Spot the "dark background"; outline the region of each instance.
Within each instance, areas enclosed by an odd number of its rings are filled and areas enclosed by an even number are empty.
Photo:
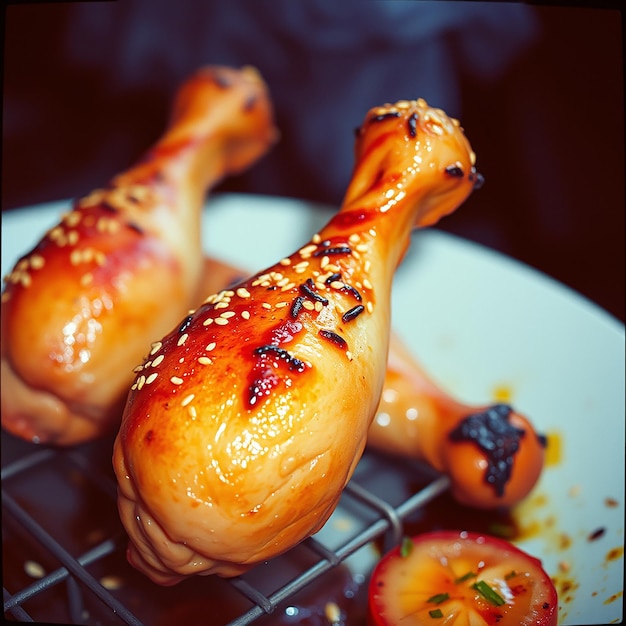
[[[259,68],[272,90],[282,142],[250,172],[223,183],[219,189],[291,196],[334,204],[340,203],[352,165],[352,133],[370,107],[389,101],[422,97],[460,119],[477,154],[487,184],[438,227],[502,251],[537,268],[577,290],[624,321],[624,115],[622,15],[617,9],[605,8],[524,5],[518,17],[507,3],[396,3],[282,2],[119,0],[115,2],[20,4],[6,8],[5,19],[2,179],[2,211],[37,203],[81,196],[133,162],[162,133],[175,87],[191,72],[204,63],[254,64]]]

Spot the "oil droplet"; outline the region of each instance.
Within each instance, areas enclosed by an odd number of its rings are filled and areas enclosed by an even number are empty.
[[[511,403],[514,394],[511,386],[505,383],[500,383],[493,388],[492,395],[494,402]]]
[[[545,463],[546,467],[554,466],[558,464],[562,461],[562,453],[563,449],[562,442],[562,438],[560,434],[556,432],[550,432],[546,434],[547,442],[545,458]]]

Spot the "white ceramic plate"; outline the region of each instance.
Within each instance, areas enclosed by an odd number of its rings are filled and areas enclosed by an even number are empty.
[[[518,523],[526,530],[519,545],[541,559],[547,571],[555,578],[560,595],[560,625],[617,623],[623,616],[624,479],[625,442],[624,373],[625,338],[623,324],[587,300],[553,280],[513,260],[465,240],[432,229],[416,234],[411,250],[398,271],[393,293],[393,326],[439,382],[467,402],[479,404],[496,398],[505,388],[513,406],[530,417],[537,428],[560,443],[560,455],[546,469],[535,491],[516,513]],[[232,194],[216,196],[208,206],[203,231],[206,251],[253,271],[270,265],[305,242],[332,214],[330,209],[287,199]],[[54,203],[2,214],[2,272],[5,276],[17,258],[27,251],[70,204]]]

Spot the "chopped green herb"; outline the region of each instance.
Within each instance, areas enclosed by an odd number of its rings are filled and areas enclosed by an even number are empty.
[[[400,551],[400,556],[403,558],[407,558],[412,551],[414,545],[412,540],[408,537],[404,537],[401,544]]]
[[[484,581],[478,581],[472,585],[472,588],[479,592],[488,602],[496,606],[501,606],[505,604],[505,600],[491,587]]]
[[[514,570],[512,570],[507,574],[505,576],[505,580],[508,580],[516,576],[517,574],[518,573]]]
[[[457,584],[464,582],[472,578],[476,577],[476,573],[470,571],[468,572],[462,576],[456,579],[455,579],[454,583]]]
[[[488,533],[508,539],[514,538],[516,534],[516,530],[512,525],[500,522],[492,522],[488,527]]]
[[[427,600],[428,603],[439,604],[443,602],[448,599],[449,599],[449,594],[447,593],[441,593],[434,595]]]
[[[431,618],[442,618],[443,616],[441,609],[434,609],[429,611],[429,614]]]

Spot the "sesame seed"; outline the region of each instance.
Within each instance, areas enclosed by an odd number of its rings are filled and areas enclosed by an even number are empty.
[[[282,287],[286,285],[290,282],[290,279],[287,277],[283,277],[277,282],[277,286],[280,287]]]
[[[111,575],[105,576],[100,579],[100,583],[105,589],[110,590],[116,590],[122,587],[122,579],[116,576]]]
[[[272,305],[270,303],[264,302],[262,305],[263,308],[268,309],[268,310],[272,308]]]
[[[317,300],[314,304],[314,309],[318,312],[319,312],[323,309],[323,305],[322,302],[318,301]]]
[[[214,307],[215,309],[219,309],[228,308],[229,306],[229,302],[227,301],[218,301],[220,302],[215,303]]]
[[[30,258],[30,266],[34,269],[40,269],[44,266],[45,262],[45,258],[41,256],[36,254],[33,254]]]
[[[347,357],[349,361],[351,361],[353,360],[353,356],[351,352],[350,351],[346,351],[346,357]]]
[[[170,379],[170,382],[175,385],[180,385],[184,382],[182,378],[176,376],[172,376]]]
[[[27,560],[24,564],[24,569],[26,574],[32,578],[42,578],[45,574],[45,570],[42,565],[35,561],[31,560]]]
[[[23,287],[28,287],[30,286],[32,281],[30,275],[26,273],[22,273],[20,277],[20,281]]]
[[[250,319],[250,312],[246,310],[241,312],[241,316],[242,318],[247,320]]]
[[[333,281],[330,283],[330,287],[334,289],[341,289],[344,287],[344,283],[340,281],[336,280],[338,281]]]
[[[304,257],[308,257],[317,249],[317,245],[315,244],[310,244],[300,249],[299,252],[300,256]]]
[[[183,333],[185,334],[181,335],[177,343],[177,346],[181,346],[185,343],[188,338],[188,333]]]
[[[93,274],[92,274],[88,272],[83,275],[80,280],[80,284],[83,286],[87,286],[93,282]]]
[[[320,266],[323,270],[330,262],[330,260],[329,256],[325,255],[324,257],[323,255],[321,262],[320,261]]]
[[[197,417],[197,413],[196,408],[192,405],[191,404],[188,408],[189,415],[194,419]]]
[[[137,389],[140,390],[143,386],[145,382],[146,378],[144,375],[142,375],[138,378],[137,383]]]
[[[368,250],[369,249],[367,244],[358,244],[355,249],[359,252],[367,252]]]
[[[319,233],[317,233],[313,235],[312,240],[313,243],[318,244],[321,242],[321,237]]]
[[[324,269],[328,272],[334,273],[342,271],[341,270],[341,268],[335,264],[328,264]]]
[[[145,384],[150,384],[158,377],[158,373],[156,372],[152,372],[146,379]]]
[[[138,365],[132,370],[134,373],[138,373],[141,372],[144,368],[144,366],[142,365]]]
[[[191,393],[184,397],[182,401],[181,402],[181,406],[185,407],[186,406],[192,402],[195,396],[195,394]]]
[[[222,313],[221,312],[220,317],[223,318],[228,319],[234,316],[236,312],[232,311],[227,311]]]
[[[371,301],[368,301],[366,304],[366,308],[369,313],[372,313],[373,311],[373,305]]]
[[[235,292],[231,290],[224,290],[223,293],[224,297],[231,299],[235,294]]]
[[[303,308],[304,308],[307,310],[311,311],[315,310],[315,307],[313,303],[309,300],[304,300],[302,303]]]
[[[83,215],[78,211],[71,211],[64,216],[63,220],[66,225],[71,228],[76,226],[80,221]]]
[[[209,357],[203,356],[202,356],[197,359],[197,360],[200,364],[205,365],[209,365],[213,362],[212,361]]]
[[[82,262],[82,251],[78,249],[75,249],[71,251],[69,259],[71,264],[71,265],[75,266]]]
[[[215,324],[222,326],[224,326],[228,324],[228,319],[220,317],[214,319]]]
[[[349,237],[348,239],[350,243],[355,244],[360,241],[360,237],[358,233],[352,233]]]
[[[62,236],[64,236],[64,233],[63,229],[59,226],[55,226],[55,227],[51,229],[48,233],[49,238],[53,240],[57,239]]]
[[[208,326],[213,323],[214,319],[209,317],[203,321],[203,326]]]
[[[281,292],[285,292],[290,290],[294,288],[295,287],[295,283],[293,282],[289,282],[289,283],[285,285],[281,288]]]
[[[238,289],[237,289],[236,293],[239,297],[244,298],[249,298],[251,295],[249,291],[246,288],[242,287]]]
[[[131,390],[133,390],[133,391],[137,389],[137,384],[136,382],[131,386]]]
[[[153,367],[157,367],[164,359],[165,358],[164,354],[160,354],[152,361],[152,365]]]
[[[291,261],[290,258],[287,257],[282,259],[279,261],[280,265],[287,266],[291,265]]]
[[[366,278],[364,278],[363,281],[363,287],[365,287],[367,289],[373,289],[373,286],[370,281]]]
[[[67,239],[69,244],[73,246],[74,245],[78,242],[79,238],[79,234],[76,230],[72,230],[67,233]]]
[[[371,268],[371,262],[369,259],[365,261],[364,265],[364,269],[365,273],[369,273],[369,272]]]
[[[216,342],[210,342],[205,348],[206,351],[212,351],[216,346]]]
[[[276,308],[283,308],[289,305],[289,303],[287,302],[280,302],[275,305]]]

